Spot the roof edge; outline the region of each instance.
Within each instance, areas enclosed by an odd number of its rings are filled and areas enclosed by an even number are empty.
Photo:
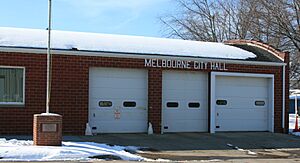
[[[252,40],[241,40],[238,39],[234,40],[230,40],[224,41],[225,44],[230,45],[248,45],[257,47],[269,52],[269,53],[273,54],[276,57],[283,61],[285,60],[285,56],[286,56],[288,52],[284,52],[280,50],[276,49],[270,45],[266,43],[260,41]]]
[[[102,52],[83,51],[69,50],[51,50],[53,54],[60,55],[91,56],[114,57],[131,58],[148,59],[152,58],[161,59],[168,59],[173,58],[185,60],[191,60],[191,59],[200,61],[215,62],[222,62],[230,64],[236,64],[255,65],[276,66],[283,66],[287,63],[273,62],[251,61],[243,60],[228,59],[214,58],[203,58],[188,56],[172,56],[166,55],[144,54],[136,54],[128,53],[124,54],[120,53]],[[46,54],[46,49],[39,48],[39,49],[35,48],[7,47],[1,47],[0,45],[0,52],[17,52],[25,54]]]

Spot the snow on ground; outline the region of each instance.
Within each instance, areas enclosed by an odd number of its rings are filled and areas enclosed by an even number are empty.
[[[299,136],[300,136],[300,132],[293,132],[293,128],[294,130],[295,128],[296,115],[294,114],[289,114],[289,132],[294,135]],[[299,128],[300,126],[299,120],[300,120],[298,116],[298,124]]]
[[[146,161],[147,159],[137,155],[132,154],[126,151],[127,150],[134,151],[138,150],[138,147],[134,147],[110,146],[105,144],[101,144],[90,142],[63,142],[63,145],[61,147],[49,146],[33,146],[33,141],[28,141],[12,139],[13,140],[0,139],[0,157],[0,161],[62,161],[69,160],[67,161],[74,160],[89,160],[89,157],[104,155],[115,156],[121,158],[122,160],[139,161]]]
[[[254,155],[258,154],[252,151],[243,149],[228,143],[227,146],[232,148],[233,149],[240,151],[245,152],[250,155]]]
[[[51,47],[54,49],[68,49],[66,50],[75,49],[89,51],[112,52],[134,53],[149,54],[156,54],[178,56],[203,57],[233,59],[240,59],[255,58],[257,55],[242,49],[220,43],[193,41],[175,39],[159,38],[136,36],[101,34],[93,33],[73,32],[52,30],[52,39]],[[32,29],[14,28],[0,27],[0,46],[15,47],[40,48],[47,48],[47,30]]]

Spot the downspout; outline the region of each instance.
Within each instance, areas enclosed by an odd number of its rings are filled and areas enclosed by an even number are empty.
[[[285,129],[285,92],[286,94],[285,85],[285,77],[286,73],[285,72],[286,68],[284,64],[283,66],[283,73],[282,78],[283,76],[282,89],[282,106],[283,104],[282,109],[282,128]]]

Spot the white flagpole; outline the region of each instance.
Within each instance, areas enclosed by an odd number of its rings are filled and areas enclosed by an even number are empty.
[[[47,89],[46,106],[46,113],[49,113],[50,109],[49,104],[50,106],[50,102],[51,86],[51,67],[52,62],[51,49],[51,14],[52,0],[49,0],[48,11],[48,29],[48,38],[47,55]]]

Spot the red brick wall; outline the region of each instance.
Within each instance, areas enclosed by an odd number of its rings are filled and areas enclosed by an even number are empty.
[[[286,81],[285,88],[285,131],[283,132],[288,133],[289,125],[289,105],[290,107],[289,102],[289,85],[290,87],[289,80],[289,70],[290,72],[289,67],[290,67],[289,65],[290,61],[289,57],[290,59],[289,53],[285,53],[284,61],[287,65],[286,64],[285,75],[285,83]]]
[[[144,68],[144,59],[113,58],[105,57],[82,56],[60,55],[53,55],[53,73],[51,103],[51,112],[58,113],[63,116],[63,134],[74,134],[79,135],[84,134],[85,128],[85,124],[88,120],[88,101],[89,67],[107,67],[130,68]],[[46,88],[46,55],[36,54],[31,54],[9,53],[0,52],[0,66],[22,66],[26,67],[26,82],[25,95],[26,99],[25,106],[20,108],[13,108],[15,107],[5,108],[0,106],[0,134],[32,134],[32,128],[33,114],[44,112],[45,108]],[[268,66],[242,65],[235,65],[225,65],[229,72],[241,72],[274,74],[275,80],[275,116],[275,132],[282,132],[281,118],[282,104],[282,67]],[[160,133],[162,93],[162,72],[163,68],[148,68],[148,92],[149,120],[152,124],[156,133]],[[200,70],[192,70],[195,71],[202,71]],[[285,84],[288,86],[288,82]]]
[[[33,120],[33,114],[40,113],[45,111],[46,85],[46,55],[41,55],[37,54],[33,55],[28,55],[13,53],[6,53],[0,52],[0,66],[22,66],[26,68],[25,73],[25,107],[0,107],[0,134],[32,134]]]
[[[58,115],[46,115],[36,114],[34,115],[33,128],[33,137],[34,145],[47,146],[61,146],[62,140],[62,116]],[[48,124],[53,124],[57,126],[55,127],[57,128],[52,128],[57,130],[47,131],[43,131],[43,125],[50,125]]]
[[[153,125],[153,129],[155,133],[160,133],[161,131],[161,126],[162,98],[162,70],[156,69],[149,69],[148,72],[148,117],[148,121]]]

